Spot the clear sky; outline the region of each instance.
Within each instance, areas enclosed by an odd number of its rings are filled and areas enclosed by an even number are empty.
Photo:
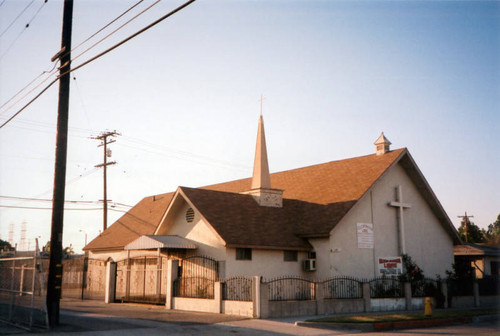
[[[102,212],[97,210],[102,196],[102,171],[93,167],[102,162],[102,148],[91,137],[110,129],[122,133],[110,147],[117,164],[108,168],[108,198],[115,202],[133,205],[146,196],[173,191],[180,185],[194,187],[251,176],[261,93],[265,97],[263,107],[271,172],[374,153],[374,142],[383,130],[395,148],[407,147],[456,227],[465,211],[474,216],[474,223],[484,228],[500,214],[499,172],[500,96],[500,3],[496,1],[388,1],[200,0],[110,53],[73,73],[71,84],[70,124],[66,199],[91,203],[67,204],[68,208],[88,209],[65,211],[64,246],[72,244],[78,252],[84,244],[84,231],[91,241],[102,227]],[[50,207],[50,203],[8,199],[4,197],[52,198],[58,85],[54,86],[0,131],[0,239],[8,240],[10,226],[14,226],[14,241],[19,243],[22,223],[26,223],[26,239],[41,236],[42,245],[50,238],[51,211],[4,207]],[[32,0],[0,0],[0,106],[44,71],[52,70],[51,58],[60,48],[62,0],[36,0],[23,12]],[[138,0],[74,0],[73,48],[131,6]],[[115,25],[73,51],[73,67],[142,28],[183,2],[165,0],[84,54],[77,56],[154,1],[145,0]],[[0,109],[0,122],[13,115],[26,99],[8,110],[9,104]],[[111,210],[108,217],[111,223],[123,213]]]

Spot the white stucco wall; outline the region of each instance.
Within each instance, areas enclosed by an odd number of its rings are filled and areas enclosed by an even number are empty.
[[[195,209],[194,220],[190,223],[186,221],[186,211],[191,207],[184,201],[179,200],[179,203],[176,207],[176,211],[172,212],[171,216],[165,220],[165,223],[162,223],[156,235],[177,235],[195,241],[198,249],[193,251],[189,251],[188,254],[199,255],[205,255],[220,260],[225,259],[225,251],[224,242],[210,225],[206,223],[199,213]]]
[[[402,185],[403,201],[412,205],[411,209],[404,210],[405,240],[407,254],[424,270],[425,277],[434,277],[438,274],[444,277],[446,269],[450,269],[453,262],[453,241],[443,228],[402,167],[397,164],[385,174],[373,187],[350,211],[331,232],[329,246],[319,245],[322,250],[321,254],[328,253],[331,264],[329,269],[318,268],[318,276],[325,277],[344,275],[359,277],[370,277],[377,276],[376,260],[380,257],[399,256],[398,245],[397,210],[387,205],[391,201],[395,201],[395,189],[397,185]],[[374,229],[374,249],[362,249],[357,247],[357,223],[373,223]]]
[[[308,278],[314,278],[316,272],[304,272],[302,269],[302,260],[307,258],[307,252],[298,252],[298,261],[284,261],[284,254],[283,250],[266,250],[252,249],[252,260],[236,260],[236,248],[226,248],[227,254],[225,262],[226,266],[226,278],[237,276],[253,276],[260,275],[267,279],[284,276],[300,276]]]

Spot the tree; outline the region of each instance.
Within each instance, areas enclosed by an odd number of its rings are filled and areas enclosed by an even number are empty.
[[[9,250],[13,249],[12,248],[11,244],[7,241],[5,241],[1,239],[0,240],[0,250],[4,250],[4,249]]]
[[[69,247],[65,247],[63,250],[63,254],[66,258],[70,256],[68,255],[74,255],[75,253],[73,249],[73,248],[71,243]]]
[[[402,256],[403,268],[403,273],[399,277],[401,281],[409,282],[413,283],[414,282],[420,281],[424,279],[424,273],[422,269],[412,260],[411,256],[407,255],[408,254],[403,254]]]
[[[486,240],[484,235],[480,228],[472,222],[470,220],[468,216],[463,216],[460,226],[458,230],[459,235],[462,241],[470,243],[482,243]]]
[[[496,246],[500,246],[500,213],[497,217],[496,221],[488,225],[488,229],[486,230],[482,229],[482,232],[485,238],[488,245]]]
[[[73,249],[72,244],[70,244],[70,246],[64,248],[63,251],[63,255],[66,259],[70,255],[74,255],[75,253]],[[49,240],[43,248],[42,247],[42,252],[44,252],[48,254],[50,253],[50,242]]]

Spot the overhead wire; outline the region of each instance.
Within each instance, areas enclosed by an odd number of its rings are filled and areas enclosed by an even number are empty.
[[[38,207],[18,206],[14,206],[4,205],[0,205],[0,208],[20,209],[37,210],[52,210],[52,207]],[[102,210],[102,208],[64,208],[65,211],[70,210],[84,210],[82,211],[89,210]]]
[[[59,61],[60,60],[57,60],[51,70],[45,71],[44,71],[36,77],[21,89],[9,99],[1,105],[0,104],[0,109],[2,108],[10,102],[16,97],[29,87],[32,84],[42,76],[45,74],[49,74],[49,78],[53,73],[56,68]],[[22,100],[26,96],[23,96]],[[44,82],[43,80],[42,84]],[[17,104],[17,103],[18,102],[14,103]],[[0,115],[2,114],[1,112]]]
[[[152,4],[142,11],[133,17],[104,37],[73,58],[72,61],[76,60],[77,59],[83,55],[114,34],[120,30],[138,17],[146,12],[163,0],[158,0]]]
[[[24,28],[18,35],[11,43],[7,48],[1,56],[0,54],[0,60],[3,59],[3,58],[17,41],[30,26],[30,25],[32,22],[38,15],[41,10],[47,2],[49,0],[43,0],[43,2],[42,4],[35,13],[25,26]]]
[[[0,39],[12,26],[22,15],[34,2],[36,0],[32,0],[16,17],[6,28],[1,34],[0,32]]]
[[[93,34],[71,50],[75,50],[79,47],[102,31],[122,17],[131,10],[145,0],[140,0],[117,17]],[[60,60],[59,57],[54,64],[51,70],[47,71],[44,71],[38,76],[24,87],[20,90],[12,97],[0,106],[0,110],[2,108],[16,97],[40,77],[46,73],[52,74]],[[43,6],[43,4],[38,11],[28,24],[33,20]],[[21,98],[21,99],[17,101],[14,105],[18,103],[18,102],[26,97],[26,95]],[[10,109],[12,106],[5,111],[3,113]],[[28,94],[32,92],[31,90]],[[47,0],[43,3],[47,2]],[[38,85],[35,89],[39,86]]]
[[[55,80],[50,83],[39,93],[32,99],[27,103],[12,116],[5,121],[1,126],[0,124],[0,129],[2,128],[10,122],[16,117],[25,109],[35,101],[54,84],[57,80],[66,75],[77,70],[94,61],[105,55],[110,52],[134,38],[143,33],[174,14],[196,1],[197,0],[190,0],[176,8],[145,27],[116,44],[91,58],[75,67],[59,75]]]
[[[139,1],[130,7],[117,17],[108,23],[93,34],[83,41],[73,48],[71,51],[72,52],[74,51],[87,42],[104,30],[114,23],[134,8],[144,1],[145,0],[139,0]]]

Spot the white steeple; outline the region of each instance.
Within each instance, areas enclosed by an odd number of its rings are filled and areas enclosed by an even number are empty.
[[[374,143],[376,147],[376,155],[382,155],[390,151],[390,147],[391,143],[385,136],[383,132],[382,132],[378,139]]]
[[[251,189],[265,188],[267,189],[271,188],[271,186],[269,170],[266,144],[264,128],[263,116],[261,115],[258,122],[258,128],[256,146],[254,163],[253,174],[252,180]]]
[[[244,193],[252,195],[259,205],[271,207],[282,207],[282,195],[283,191],[279,189],[272,189],[271,184],[268,161],[263,119],[262,114],[259,119],[255,154],[253,174],[251,185],[251,190]]]

